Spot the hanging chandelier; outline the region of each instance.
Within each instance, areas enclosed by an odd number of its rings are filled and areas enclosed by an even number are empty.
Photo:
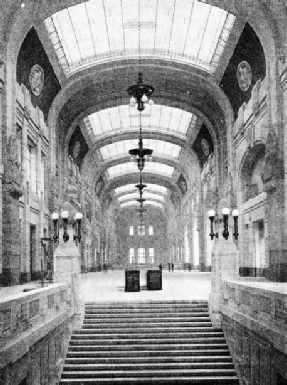
[[[143,197],[143,189],[147,187],[147,185],[143,184],[142,181],[142,172],[140,169],[140,183],[135,186],[137,189],[138,187],[140,198],[136,200],[138,201],[140,205],[139,209],[137,209],[137,213],[139,214],[140,218],[140,225],[143,225],[144,219],[143,221],[143,217],[146,213],[146,211],[143,207],[143,202],[144,204],[145,200]]]
[[[135,107],[137,104],[137,109],[140,113],[140,126],[138,147],[128,151],[131,157],[137,164],[139,170],[141,171],[144,169],[146,158],[151,159],[152,154],[153,150],[143,147],[142,130],[141,117],[141,113],[145,108],[145,103],[151,105],[155,103],[150,99],[149,101],[148,97],[152,95],[154,91],[154,87],[149,85],[143,84],[142,77],[142,73],[138,73],[138,80],[137,84],[130,86],[127,90],[128,94],[131,96],[130,101],[130,107]]]
[[[153,100],[147,98],[152,95],[154,91],[154,87],[153,87],[149,85],[143,84],[142,75],[142,73],[138,73],[138,80],[137,84],[130,86],[127,90],[128,94],[131,96],[130,101],[130,107],[135,107],[137,104],[137,110],[141,112],[145,109],[145,104],[153,105],[154,104]]]

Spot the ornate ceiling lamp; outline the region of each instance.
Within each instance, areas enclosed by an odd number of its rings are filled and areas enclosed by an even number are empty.
[[[130,86],[127,90],[128,94],[131,96],[130,101],[130,107],[135,107],[137,104],[137,109],[140,114],[140,128],[138,148],[130,150],[129,153],[136,162],[139,170],[142,171],[144,167],[145,163],[146,157],[151,158],[153,150],[147,148],[143,148],[142,130],[141,119],[141,113],[145,108],[145,104],[153,105],[155,103],[150,99],[149,101],[148,97],[152,95],[154,91],[154,87],[149,85],[143,84],[142,77],[142,73],[139,73],[138,80],[137,84]]]

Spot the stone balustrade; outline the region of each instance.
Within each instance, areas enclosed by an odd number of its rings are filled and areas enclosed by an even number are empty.
[[[241,280],[224,280],[222,288],[222,301],[221,305],[222,325],[227,341],[240,377],[243,384],[256,384],[265,385],[277,384],[278,379],[287,377],[287,289],[286,284],[280,283],[268,282],[264,278],[254,279],[243,279]]]
[[[30,351],[28,350],[32,347],[60,326],[65,324],[74,315],[74,303],[72,297],[71,284],[67,283],[57,283],[42,287],[38,287],[23,293],[23,285],[21,292],[5,295],[0,299],[0,372],[7,365],[11,365]]]

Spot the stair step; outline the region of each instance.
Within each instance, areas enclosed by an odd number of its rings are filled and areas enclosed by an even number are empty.
[[[146,306],[167,306],[171,307],[173,306],[192,305],[196,306],[199,305],[203,305],[208,306],[208,301],[202,300],[195,300],[191,301],[185,300],[165,300],[167,301],[162,300],[162,301],[132,301],[126,302],[128,301],[123,301],[95,302],[85,302],[85,306],[88,307],[92,306],[99,307],[111,307],[116,306],[114,307],[131,306],[135,307]]]
[[[168,322],[173,325],[175,323],[189,323],[193,325],[196,324],[207,323],[211,325],[210,317],[206,316],[207,317],[198,317],[194,318],[190,317],[174,317],[170,318],[166,317],[161,319],[157,319],[150,317],[148,318],[144,318],[144,322],[145,324],[152,323],[166,323]],[[104,317],[97,319],[95,317],[91,317],[84,320],[84,324],[99,324],[103,325],[110,324],[117,324],[125,325],[125,323],[130,323],[134,324],[143,323],[143,319],[143,318],[135,317],[137,318],[121,317],[119,320],[119,317],[109,317],[109,321]]]
[[[176,370],[207,369],[227,369],[234,370],[232,362],[211,362],[185,363],[181,362],[171,363],[160,362],[156,363],[135,363],[129,364],[117,363],[99,364],[92,363],[69,364],[67,362],[64,366],[64,372],[69,371],[115,371],[120,370],[129,371],[152,370]]]
[[[139,317],[138,315],[130,316],[123,314],[115,316],[109,317],[109,322],[104,315],[98,315],[100,316],[95,315],[87,314],[85,319],[85,323],[88,322],[103,322],[104,319],[106,323],[107,322],[119,323],[124,322],[126,323],[131,322],[171,322],[175,321],[188,322],[210,322],[210,319],[208,315],[202,316],[203,315],[187,316],[180,316],[177,314],[172,315],[168,314],[164,314],[160,315],[152,314],[147,317],[143,316]]]
[[[115,334],[114,330],[110,330],[103,334],[101,333],[96,333],[93,331],[89,333],[84,330],[72,335],[71,340],[86,339],[95,340],[112,339],[124,339],[128,340],[136,338],[139,340],[144,339],[181,338],[189,339],[198,338],[212,338],[217,337],[224,338],[223,332],[208,331],[206,332],[202,331],[190,332],[183,331],[169,332],[164,331],[164,330],[156,332],[148,331],[149,330],[143,331],[132,332],[128,333],[123,331]]]
[[[119,328],[123,329],[128,328],[132,329],[139,328],[139,329],[146,328],[151,328],[151,325],[149,325],[149,322],[142,322],[142,320],[135,322],[127,324],[123,323],[115,322],[94,322],[91,320],[88,321],[90,322],[84,321],[83,325],[83,329],[90,329]],[[165,327],[178,328],[182,327],[183,328],[213,328],[211,322],[212,321],[200,322],[190,322],[180,321],[166,322],[166,320],[161,322],[153,322],[153,328],[161,327],[159,328]],[[218,330],[223,330],[221,329],[215,329]]]
[[[130,316],[141,315],[142,318],[148,315],[157,316],[174,316],[172,315],[180,316],[209,316],[208,310],[199,308],[199,309],[154,309],[150,308],[148,309],[109,309],[103,310],[105,309],[94,310],[90,309],[85,311],[85,316],[104,316],[108,315],[119,316],[123,315],[126,316]]]
[[[212,385],[227,384],[239,384],[234,367],[222,329],[213,327],[209,315],[207,301],[161,301],[153,302],[90,303],[86,304],[84,324],[81,330],[75,330],[71,338],[60,384],[133,384],[138,383],[143,385],[152,384],[208,384]]]
[[[221,355],[219,356],[230,357],[228,348],[206,349],[208,348],[203,349],[183,350],[151,350],[138,350],[135,358],[135,355],[133,351],[98,351],[98,349],[94,350],[89,349],[85,351],[81,350],[77,347],[71,347],[66,357],[89,357],[106,358],[110,359],[111,357],[117,359],[125,358],[127,359],[131,358],[136,359],[140,359],[144,357],[146,359],[153,357],[163,357],[167,358],[172,357],[177,357],[181,358],[186,357],[189,359],[194,359],[194,357],[199,357],[203,355],[205,358]]]
[[[82,385],[86,383],[97,384],[116,384],[121,385],[130,384],[134,385],[136,383],[141,385],[158,384],[189,384],[218,385],[225,384],[230,385],[235,384],[239,384],[238,378],[235,376],[219,376],[215,377],[211,376],[196,377],[195,375],[192,379],[190,377],[180,376],[176,377],[174,376],[170,376],[165,378],[133,378],[133,377],[122,379],[124,378],[120,378],[104,379],[105,378],[97,379],[95,378],[91,379],[87,378],[79,379],[62,379],[59,384],[71,385],[75,384]]]
[[[227,348],[226,343],[216,344],[217,343],[211,344],[204,343],[192,344],[180,344],[166,344],[165,345],[159,344],[144,344],[136,345],[138,344],[130,345],[132,344],[124,345],[119,345],[107,346],[106,344],[102,345],[83,345],[73,344],[69,346],[69,351],[108,351],[110,352],[115,351],[131,351],[136,352],[144,350],[154,350],[158,351],[173,350],[171,351],[178,350],[192,350],[201,349],[201,350],[205,348],[210,349],[220,349]]]
[[[101,364],[105,363],[109,365],[111,364],[130,363],[128,364],[149,363],[159,363],[157,362],[166,363],[194,363],[198,362],[202,363],[209,362],[213,363],[214,362],[218,363],[219,362],[232,362],[232,358],[230,356],[222,355],[212,355],[208,356],[204,355],[192,356],[193,355],[184,356],[180,356],[176,355],[172,356],[161,355],[157,355],[153,357],[146,357],[148,356],[140,357],[138,355],[135,357],[114,357],[116,356],[108,357],[84,357],[81,355],[72,357],[71,353],[68,353],[65,364],[90,364],[88,363],[97,364]]]
[[[177,376],[183,375],[192,377],[193,376],[202,376],[211,375],[214,377],[227,375],[236,376],[234,369],[183,369],[181,368],[177,370],[162,369],[154,370],[139,370],[135,372],[134,370],[125,370],[124,372],[120,370],[108,371],[92,371],[94,370],[86,371],[64,371],[62,375],[63,378],[71,378],[75,377],[88,378],[111,378],[116,377],[120,378],[122,377],[126,378],[131,377],[137,378],[152,377],[165,377],[170,375]]]
[[[112,339],[101,337],[97,339],[86,339],[82,338],[76,339],[72,337],[70,344],[73,345],[82,345],[82,344],[98,346],[104,343],[107,345],[130,345],[167,344],[172,344],[172,345],[180,343],[186,345],[192,343],[192,344],[209,343],[226,344],[225,337],[187,337],[189,338],[183,337],[179,337],[176,335],[168,338],[164,336],[161,339],[160,337],[154,338],[143,338],[144,342],[140,339],[136,337],[134,338],[126,338],[122,339],[118,337]]]
[[[121,334],[126,333],[130,334],[137,333],[135,334],[156,333],[169,333],[173,334],[177,333],[181,334],[182,333],[187,333],[192,334],[201,332],[202,333],[223,333],[221,329],[216,329],[212,327],[198,327],[184,326],[170,327],[170,325],[166,325],[157,327],[147,326],[136,327],[132,327],[129,325],[123,325],[120,327],[117,325],[113,327],[102,327],[100,326],[96,327],[92,327],[88,325],[83,325],[83,329],[74,331],[74,335],[79,334],[93,335],[94,334],[105,334],[112,333]]]

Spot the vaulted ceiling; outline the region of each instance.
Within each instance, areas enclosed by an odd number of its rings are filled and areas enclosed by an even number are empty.
[[[233,14],[199,0],[91,0],[81,2],[53,13],[44,20],[45,30],[42,34],[46,40],[45,45],[55,51],[49,54],[55,68],[59,66],[64,75],[60,94],[56,99],[57,125],[63,138],[70,138],[75,127],[79,125],[90,148],[83,166],[95,185],[100,178],[104,181],[103,196],[109,195],[123,208],[136,202],[137,191],[133,184],[138,182],[138,168],[129,158],[129,150],[137,147],[140,121],[143,130],[144,146],[153,149],[153,159],[145,165],[143,176],[147,187],[144,192],[145,201],[162,208],[172,203],[171,194],[180,195],[178,181],[182,174],[189,185],[190,171],[193,167],[187,166],[188,162],[194,162],[194,170],[199,171],[199,163],[191,147],[203,122],[208,127],[214,142],[225,135],[226,98],[217,84],[242,29]],[[139,71],[143,73],[143,80],[155,88],[153,99],[155,104],[147,107],[141,116],[136,109],[129,107],[129,96],[126,91],[129,86],[136,83]]]

